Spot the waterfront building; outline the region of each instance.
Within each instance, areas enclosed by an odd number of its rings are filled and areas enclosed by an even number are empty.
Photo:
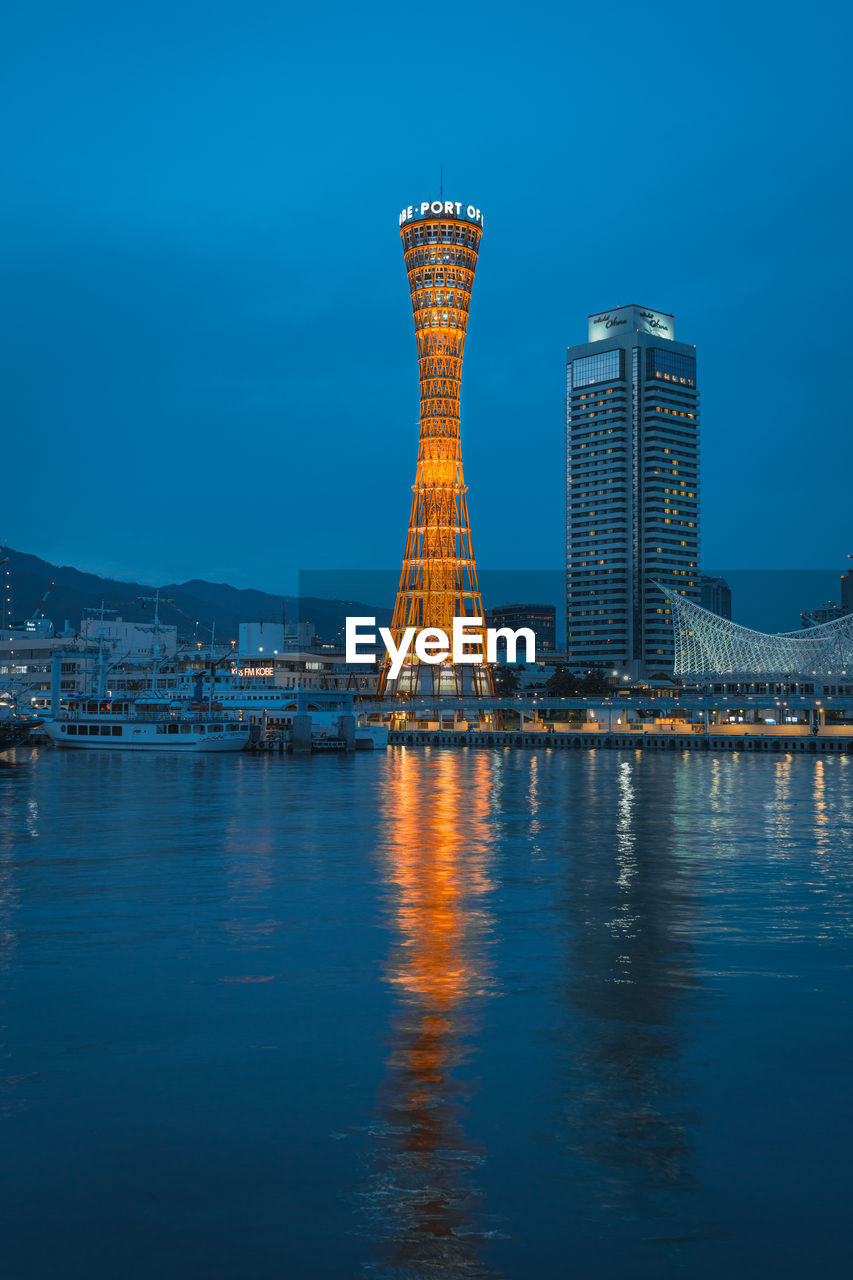
[[[56,636],[50,623],[39,634],[22,627],[0,629],[0,687],[16,696],[20,705],[44,709],[50,704],[55,659],[59,661],[59,694],[62,699],[103,696],[132,698],[148,695],[153,691],[178,696],[199,676],[213,671],[230,678],[236,688],[245,691],[249,706],[263,708],[268,691],[301,690],[358,691],[366,696],[374,695],[378,678],[377,666],[346,664],[343,652],[332,647],[297,647],[289,638],[282,652],[237,654],[233,645],[227,642],[213,646],[191,641],[172,643],[173,636],[158,641],[156,665],[150,636],[135,637],[143,651],[127,652],[128,633],[123,630],[101,639],[97,624],[92,635],[74,632]]]
[[[496,606],[487,612],[486,619],[487,626],[495,628],[509,628],[513,630],[523,627],[529,628],[535,634],[537,655],[554,652],[556,645],[556,610],[553,605],[517,604]],[[502,649],[499,642],[498,653]]]
[[[26,625],[3,629],[0,633],[0,687],[16,696],[21,706],[33,705],[37,706],[46,705],[50,694],[52,669],[54,657],[61,659],[61,689],[62,697],[85,693],[91,688],[92,676],[98,656],[98,645],[73,634],[56,636],[51,623],[37,632],[29,632]]]
[[[481,210],[444,199],[410,206],[402,211],[399,221],[414,320],[419,366],[420,396],[419,450],[407,540],[391,628],[395,644],[399,645],[406,627],[440,629],[450,635],[453,617],[484,617],[470,530],[460,441],[460,393],[463,356],[470,302],[483,227]],[[410,654],[396,681],[389,681],[387,658],[381,672],[380,693],[409,695],[414,693],[485,694],[492,690],[491,674],[485,665],[422,662]]]
[[[695,347],[676,340],[673,316],[631,304],[589,316],[587,342],[568,348],[566,412],[566,601],[568,662],[574,669],[608,665],[637,677],[671,670],[675,657],[669,605],[653,582],[660,579],[689,600],[699,600],[699,407]]]
[[[730,620],[732,616],[732,597],[731,588],[724,578],[702,574],[699,579],[700,589],[700,603],[703,608],[719,616]]]

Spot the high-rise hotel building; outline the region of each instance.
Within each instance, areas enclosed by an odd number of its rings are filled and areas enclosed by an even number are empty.
[[[567,652],[570,665],[577,668],[606,664],[633,676],[671,671],[675,657],[669,603],[654,584],[656,579],[698,603],[699,498],[698,405],[695,347],[675,341],[674,317],[632,304],[589,316],[587,343],[567,348],[566,479]]]

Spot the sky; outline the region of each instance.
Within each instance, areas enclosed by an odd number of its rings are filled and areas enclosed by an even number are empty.
[[[446,197],[477,205],[486,218],[465,351],[462,444],[475,554],[486,568],[560,568],[563,556],[565,346],[585,340],[587,314],[631,301],[676,315],[676,338],[697,345],[702,411],[702,563],[713,568],[840,568],[853,548],[848,340],[851,307],[849,9],[757,3],[682,5],[353,4],[39,3],[6,7],[0,26],[4,199],[0,216],[3,489],[0,542],[89,571],[158,584],[200,577],[274,591],[291,591],[299,569],[392,568],[402,559],[417,452],[418,388],[413,328],[397,220],[402,206],[437,197],[441,164]]]

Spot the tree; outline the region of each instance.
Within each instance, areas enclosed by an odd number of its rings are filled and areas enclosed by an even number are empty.
[[[597,696],[609,694],[613,691],[608,677],[603,670],[590,670],[582,680],[582,696]]]
[[[580,677],[567,668],[560,666],[547,681],[546,690],[555,697],[586,697],[603,696],[612,692],[610,684],[604,670],[591,670]]]
[[[516,692],[519,687],[519,683],[518,676],[511,667],[499,666],[494,669],[493,677],[495,693],[499,695],[508,695]]]
[[[546,691],[556,697],[569,697],[578,696],[578,679],[572,671],[559,665],[546,682]]]

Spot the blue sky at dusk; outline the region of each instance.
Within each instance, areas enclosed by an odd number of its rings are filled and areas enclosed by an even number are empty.
[[[565,345],[585,341],[587,313],[633,301],[676,314],[677,338],[697,345],[702,413],[703,563],[715,567],[840,567],[853,548],[848,344],[851,311],[849,9],[771,4],[660,5],[325,5],[153,3],[144,6],[80,3],[7,7],[2,22],[3,141],[2,274],[3,495],[0,540],[53,561],[153,583],[201,577],[283,591],[298,568],[397,566],[402,553],[417,452],[418,366],[396,217],[404,205],[436,196],[443,162],[446,196],[484,209],[485,230],[469,328],[463,389],[463,449],[475,550],[483,566],[562,565]]]

